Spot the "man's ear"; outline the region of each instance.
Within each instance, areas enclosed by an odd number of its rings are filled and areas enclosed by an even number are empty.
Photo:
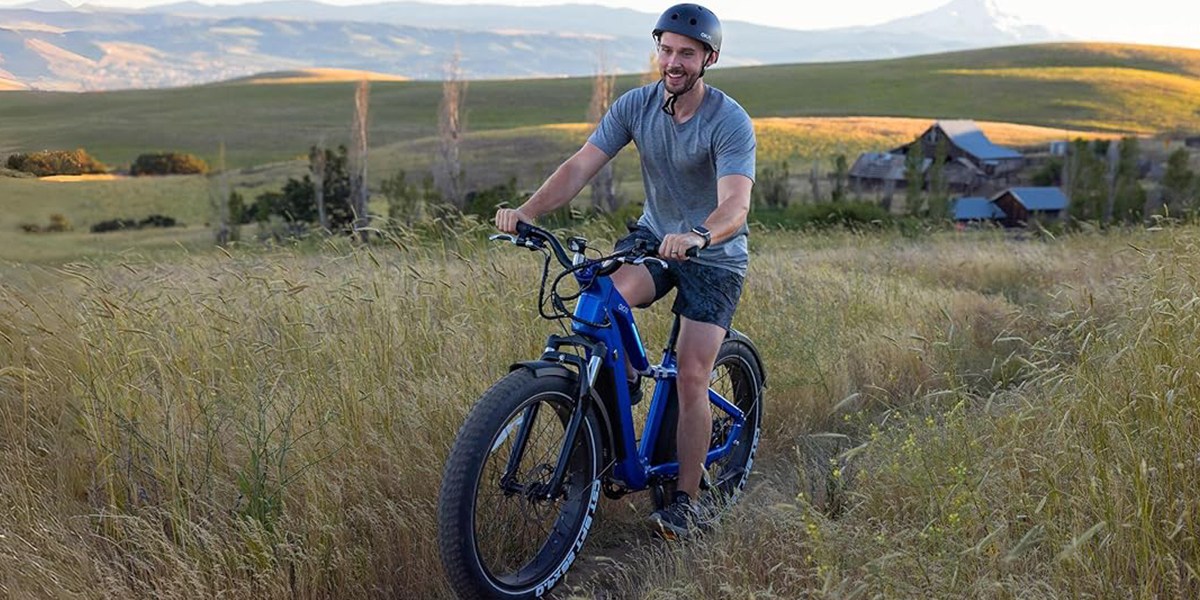
[[[711,66],[717,63],[719,56],[719,51],[713,51],[709,53],[709,58],[706,63],[705,68]]]

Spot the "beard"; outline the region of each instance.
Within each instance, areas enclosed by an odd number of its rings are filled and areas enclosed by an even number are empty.
[[[699,73],[690,73],[683,69],[662,69],[662,76],[665,88],[668,93],[679,95],[683,94],[692,89],[700,77]],[[675,79],[668,76],[672,74],[683,76]]]

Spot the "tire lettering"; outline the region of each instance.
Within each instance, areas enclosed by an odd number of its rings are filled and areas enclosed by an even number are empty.
[[[573,563],[581,550],[593,522],[594,513],[598,505],[600,486],[599,479],[593,481],[587,512],[579,534],[574,542],[570,551],[564,560],[555,570],[548,579],[536,587],[534,595],[539,598],[556,585]]]

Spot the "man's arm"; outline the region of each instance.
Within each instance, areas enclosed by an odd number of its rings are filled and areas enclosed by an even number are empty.
[[[716,244],[735,235],[746,222],[750,206],[753,181],[744,175],[727,175],[718,179],[717,188],[718,194],[717,207],[704,222],[704,226],[710,230],[712,244]],[[671,257],[682,257],[689,247],[700,247],[705,244],[702,236],[690,232],[682,234],[670,234],[664,237],[660,250],[660,254]]]
[[[611,158],[596,146],[589,142],[563,163],[522,206],[516,209],[499,209],[495,216],[495,226],[502,232],[515,233],[517,221],[530,222],[569,203]]]

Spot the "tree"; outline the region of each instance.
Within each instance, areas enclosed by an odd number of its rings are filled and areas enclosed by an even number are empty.
[[[922,145],[918,143],[911,145],[905,159],[905,178],[906,182],[905,199],[905,210],[911,215],[917,215],[921,212],[922,192],[925,182],[925,169]]]
[[[216,245],[223,247],[231,241],[235,241],[238,236],[237,220],[233,216],[233,206],[234,194],[231,190],[225,162],[225,145],[223,140],[219,145],[217,167],[217,171],[209,175],[209,197],[214,216],[214,237]],[[237,196],[240,202],[241,197]]]
[[[1102,219],[1107,196],[1107,188],[1105,180],[1105,165],[1099,156],[1107,153],[1108,143],[1090,142],[1078,137],[1069,147],[1065,183],[1070,204],[1070,213],[1075,220],[1097,220]]]
[[[839,154],[835,156],[834,165],[834,188],[832,194],[832,200],[836,202],[846,201],[846,182],[848,175],[848,164],[847,157],[843,154]]]
[[[587,117],[590,124],[597,125],[611,107],[615,77],[607,72],[607,67],[605,55],[601,50],[599,57],[599,66],[593,80],[592,92]],[[609,160],[592,179],[591,184],[593,203],[599,211],[610,214],[615,212],[619,207],[620,203],[615,192],[615,182],[613,168],[613,161]]]
[[[935,146],[934,156],[929,171],[929,186],[928,211],[930,219],[939,220],[946,218],[948,212],[949,192],[948,178],[946,174],[946,168],[948,160],[948,143],[945,136],[939,136]]]
[[[1166,172],[1162,182],[1165,197],[1164,201],[1170,211],[1178,213],[1182,213],[1195,207],[1196,203],[1197,186],[1200,181],[1190,167],[1190,153],[1184,148],[1179,148],[1168,157]]]
[[[7,168],[32,174],[39,177],[62,175],[101,174],[107,172],[107,168],[101,163],[92,157],[82,147],[73,151],[51,150],[28,153],[18,153],[10,155],[6,162]]]
[[[271,215],[276,215],[293,224],[317,224],[319,218],[315,201],[315,184],[311,176],[306,173],[302,179],[289,178],[281,192],[266,192],[257,197],[253,211],[257,220],[261,222],[268,220]],[[324,150],[324,170],[322,178],[323,196],[326,200],[331,231],[339,231],[347,229],[352,225],[355,217],[350,205],[351,183],[348,168],[348,152],[345,146],[339,146],[338,151]]]
[[[402,223],[407,226],[424,221],[427,215],[427,207],[425,199],[418,189],[407,181],[407,175],[404,170],[400,170],[381,183],[381,191],[387,201],[389,221],[394,224]]]
[[[139,155],[131,165],[130,174],[134,176],[159,175],[199,174],[207,174],[209,167],[205,161],[191,154],[170,152],[148,153]]]
[[[326,153],[322,143],[309,148],[309,172],[313,182],[314,200],[317,210],[319,227],[326,232],[330,231],[329,221],[325,205],[324,190],[324,179],[326,168]]]
[[[1136,222],[1142,219],[1145,211],[1146,193],[1139,183],[1139,168],[1138,163],[1140,156],[1138,138],[1126,137],[1117,142],[1105,142],[1107,194],[1103,218],[1104,223],[1111,223],[1114,219],[1125,222]]]
[[[814,159],[809,176],[810,189],[813,203],[818,203],[822,201],[820,182],[820,168],[818,159]]]
[[[662,78],[661,70],[661,66],[658,59],[658,54],[655,50],[650,52],[647,69],[642,75],[640,81],[641,85],[647,85],[658,81]]]
[[[460,53],[457,49],[447,64],[442,88],[443,94],[439,109],[439,151],[438,160],[434,168],[434,179],[440,195],[443,200],[461,211],[465,208],[464,177],[459,152],[461,141],[465,127],[461,112],[467,88],[467,81],[463,80],[460,65]]]
[[[354,129],[354,148],[352,157],[353,173],[351,177],[350,210],[354,217],[353,228],[359,233],[361,241],[365,243],[369,240],[369,224],[367,179],[368,145],[369,82],[361,79],[356,87]]]
[[[756,176],[756,183],[752,189],[752,202],[754,206],[772,209],[780,209],[785,207],[789,204],[792,192],[788,164],[785,160],[777,170],[769,166],[760,167]]]

